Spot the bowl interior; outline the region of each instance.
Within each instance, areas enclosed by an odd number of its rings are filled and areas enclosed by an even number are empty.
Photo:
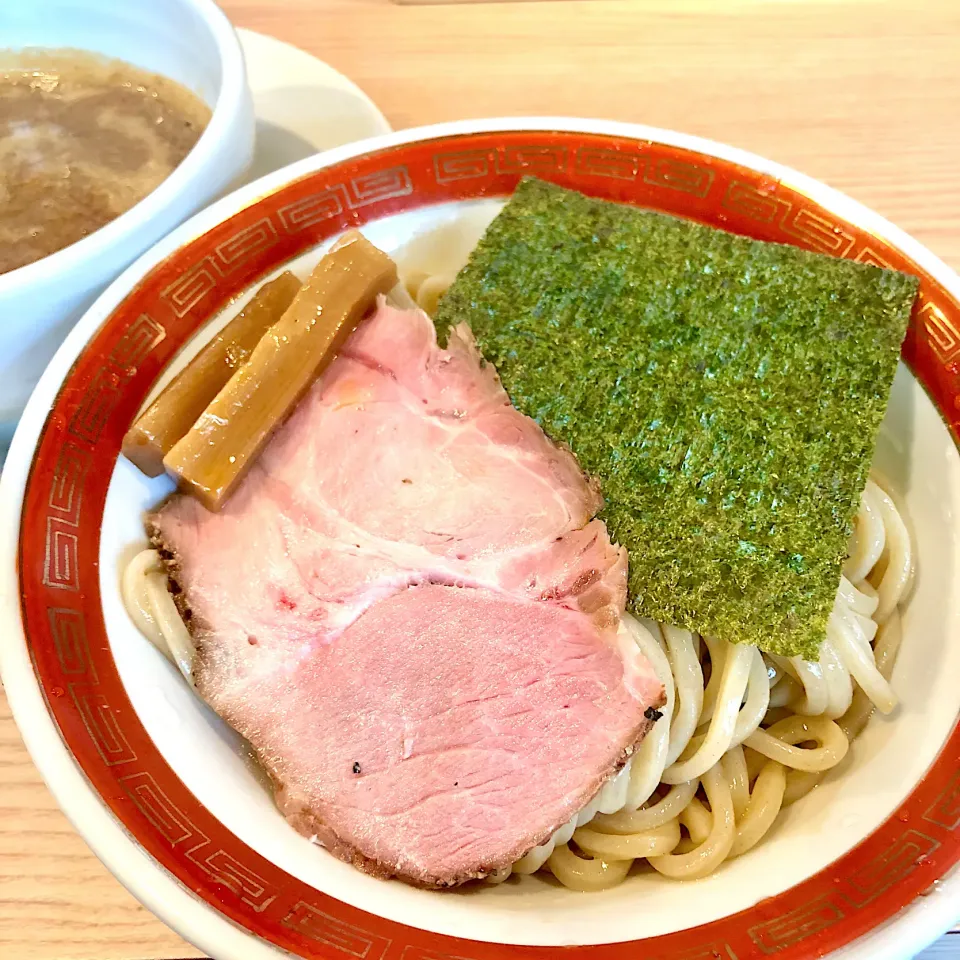
[[[195,93],[212,108],[217,100],[221,83],[221,65],[216,42],[208,24],[190,0],[153,0],[149,3],[117,3],[110,0],[50,0],[42,4],[6,4],[0,7],[0,51],[34,47],[65,47],[86,50],[121,59],[149,71],[161,74],[182,84]]]
[[[653,873],[636,871],[623,886],[599,896],[573,893],[541,875],[441,894],[375,880],[340,862],[293,831],[280,816],[237,736],[192,694],[173,667],[138,632],[122,607],[119,585],[123,565],[144,543],[142,514],[172,490],[166,479],[148,480],[121,458],[117,463],[106,501],[99,555],[100,585],[109,643],[127,693],[143,725],[171,767],[216,818],[262,856],[317,889],[371,913],[442,934],[503,943],[552,945],[610,943],[666,934],[733,914],[799,883],[847,852],[893,815],[933,761],[952,728],[960,707],[960,645],[950,642],[960,627],[960,599],[951,588],[960,560],[960,455],[936,408],[906,367],[900,364],[874,464],[890,482],[912,529],[919,559],[916,586],[904,619],[904,642],[892,681],[903,703],[891,718],[874,717],[846,760],[814,793],[794,806],[761,845],[708,878],[694,883],[672,883]],[[434,205],[376,220],[363,227],[367,237],[396,257],[403,272],[456,273],[502,200],[480,199]],[[154,394],[241,306],[251,291],[209,320],[172,363],[154,387]],[[322,244],[287,264],[304,277],[325,248]]]

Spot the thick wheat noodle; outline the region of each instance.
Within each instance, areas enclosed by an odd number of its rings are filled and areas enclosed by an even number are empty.
[[[690,758],[677,763],[665,770],[661,778],[664,783],[671,784],[683,782],[701,777],[722,758],[733,740],[740,710],[746,689],[755,650],[751,646],[730,646],[726,653],[717,698],[718,707],[713,716],[706,736],[696,751]]]
[[[704,691],[703,703],[699,718],[698,726],[702,726],[713,718],[720,693],[726,659],[726,644],[708,635],[703,635],[701,639],[708,649],[711,669],[710,676]]]
[[[770,692],[769,709],[777,709],[785,707],[790,703],[797,702],[804,695],[802,687],[791,674],[784,672],[780,679]]]
[[[666,702],[661,711],[661,717],[639,747],[633,759],[626,805],[628,809],[637,810],[651,797],[659,785],[669,749],[670,731],[676,699],[674,683],[669,661],[662,645],[662,635],[659,625],[653,622],[638,621],[631,617],[625,617],[624,621],[641,650],[650,662],[664,686]]]
[[[667,854],[674,850],[680,840],[680,827],[677,820],[671,820],[659,827],[640,833],[629,835],[607,834],[587,827],[581,828],[574,833],[574,842],[586,853],[596,858],[607,860],[629,860]]]
[[[818,699],[822,704],[828,702],[829,695],[824,684],[823,672],[820,663],[810,663],[798,657],[785,657],[768,653],[765,658],[782,672],[782,678],[776,691],[771,691],[771,709],[781,708],[789,705],[791,713],[807,712],[811,704],[816,707]]]
[[[428,275],[421,278],[408,277],[405,282],[407,289],[415,300],[418,306],[431,316],[435,313],[440,298],[450,286],[453,280],[452,276],[442,275]]]
[[[512,872],[522,875],[532,874],[541,869],[556,848],[569,842],[576,830],[579,817],[574,817],[550,838],[546,843],[531,850],[522,858],[504,871],[507,877]]]
[[[764,766],[757,777],[743,812],[737,815],[736,837],[729,853],[730,858],[738,857],[756,845],[767,833],[776,819],[781,809],[786,785],[786,772],[784,767],[775,761],[769,761]]]
[[[632,811],[626,809],[617,813],[597,817],[593,825],[607,833],[618,834],[640,833],[654,829],[669,821],[678,817],[694,798],[699,785],[699,780],[673,785],[664,796],[651,806]]]
[[[875,659],[878,671],[885,679],[889,680],[902,637],[899,613],[895,610],[891,617],[879,628],[874,648]],[[851,742],[861,733],[874,710],[874,704],[862,689],[858,688],[853,695],[850,708],[836,723]],[[821,782],[825,773],[808,773],[792,770],[787,772],[787,784],[782,806],[788,806],[805,796]]]
[[[837,719],[847,711],[851,703],[853,692],[852,678],[836,651],[832,636],[828,630],[827,639],[822,643],[820,660],[828,695],[824,715],[831,719]]]
[[[738,823],[743,816],[750,800],[750,780],[743,749],[740,745],[729,750],[722,758],[723,769],[730,786],[735,815]]]
[[[879,603],[879,599],[873,587],[868,583],[860,581],[866,589],[858,589],[846,577],[842,575],[840,588],[838,594],[851,610],[868,617],[872,617]]]
[[[661,625],[667,646],[676,692],[676,702],[666,761],[668,767],[673,764],[685,749],[698,725],[703,703],[703,675],[693,636],[690,632],[668,625]]]
[[[731,747],[740,745],[763,721],[769,709],[770,701],[770,693],[769,672],[761,651],[753,648],[747,692],[747,696],[738,715]]]
[[[883,678],[889,681],[902,638],[901,615],[895,610],[878,631],[874,647],[874,655],[878,671]],[[873,711],[874,705],[865,691],[861,689],[855,693],[851,707],[838,723],[848,737],[853,738],[859,735]]]
[[[749,659],[749,673],[746,696],[737,714],[732,736],[727,737],[726,750],[739,746],[769,715],[770,690],[768,669],[760,651],[750,647],[737,647],[733,649]],[[706,731],[702,729],[689,739],[679,762],[662,774],[662,783],[684,782],[680,778],[686,774],[690,780],[698,776],[697,766],[686,767],[697,757],[702,755],[705,743],[710,750],[709,738],[715,735],[715,715]],[[734,710],[738,709],[735,693],[726,703]]]
[[[764,728],[767,728],[780,721],[786,719],[796,716],[804,716],[796,714],[796,712],[788,707],[773,709],[769,710],[763,721]],[[759,768],[753,773],[755,774],[759,772]],[[746,745],[744,749],[749,749]]]
[[[193,640],[181,617],[169,590],[168,577],[158,552],[151,548],[138,553],[124,570],[122,578],[122,592],[125,606],[143,634],[178,668],[188,681],[192,683],[193,661],[196,650]]]
[[[897,698],[888,682],[877,669],[874,652],[862,634],[862,629],[854,616],[839,617],[835,612],[831,619],[835,621],[834,630],[831,634],[831,643],[844,666],[879,711],[885,714],[891,713],[897,703]]]
[[[599,813],[623,809],[627,803],[633,758],[628,762],[617,776],[608,782],[587,806],[581,810],[543,844],[534,848],[513,864],[511,869],[498,872],[494,882],[500,882],[512,872],[522,875],[533,874],[544,865],[558,845],[566,844],[571,838],[578,827],[590,822]]]
[[[146,583],[148,576],[156,567],[159,557],[156,551],[147,549],[141,551],[128,563],[123,572],[123,596],[127,610],[141,632],[159,649],[169,658],[169,651],[159,628],[147,595]]]
[[[765,764],[769,762],[768,758],[758,753],[747,746],[742,747],[750,781],[754,781]]]
[[[857,588],[844,577],[838,591],[838,602],[828,625],[828,636],[821,649],[821,657],[819,663],[808,663],[799,658],[772,658],[798,682],[803,685],[805,697],[795,705],[796,712],[807,715],[824,715],[832,719],[838,718],[849,708],[853,691],[850,669],[839,654],[840,647],[845,647],[844,632],[862,627],[865,631],[875,631],[876,623],[869,616],[876,610],[879,601],[873,588],[865,580]],[[869,642],[873,636],[860,637],[865,662],[862,666],[862,677],[868,684],[873,677],[873,692],[889,705],[892,694],[869,663]],[[879,557],[889,539],[881,528],[875,548],[870,554]],[[901,560],[907,565],[906,573],[901,572],[899,582],[905,586],[912,560],[905,551]],[[774,701],[775,705],[782,706],[789,701],[786,689]],[[864,619],[872,626],[864,626]]]
[[[767,669],[769,686],[771,693],[783,677],[784,673],[780,666],[773,661],[765,658],[764,662]]]
[[[884,520],[874,496],[873,488],[868,484],[862,496],[850,546],[850,555],[844,565],[844,574],[853,584],[865,579],[878,562],[882,553],[885,539]]]
[[[768,666],[759,650],[753,648],[746,690],[746,696],[738,715],[732,741],[734,745],[741,743],[762,721],[769,706],[771,690],[771,678]],[[702,726],[713,718],[720,692],[727,658],[726,649],[729,645],[707,636],[702,638],[709,650],[711,663],[711,676],[704,694],[704,702],[698,726]]]
[[[388,303],[398,309],[406,310],[409,309],[417,309],[418,305],[411,293],[407,284],[402,280],[388,293],[386,298]]]
[[[822,714],[827,708],[829,701],[829,690],[824,675],[824,671],[820,662],[808,662],[799,657],[792,657],[783,665],[800,683],[804,690],[804,699],[795,706],[796,713],[813,716]]]
[[[574,854],[566,844],[557,847],[547,862],[551,872],[563,885],[571,889],[583,892],[597,891],[610,888],[623,882],[629,872],[632,860],[605,861],[597,859],[586,860]]]
[[[810,772],[820,772],[830,769],[842,760],[849,748],[849,741],[835,722],[823,717],[792,716],[780,721],[766,730],[760,729],[751,734],[744,742],[747,746],[769,758],[792,768]],[[816,741],[819,745],[815,748],[803,748],[796,745],[807,741]]]
[[[782,802],[782,807],[787,807],[808,794],[822,781],[827,771],[813,772],[808,772],[790,769],[786,771],[786,786]]]
[[[862,648],[873,656],[873,645],[880,625],[870,617],[860,614],[849,608],[845,612],[846,617],[857,626],[856,636]]]
[[[712,814],[698,797],[694,797],[685,809],[679,814],[678,821],[688,832],[689,839],[682,840],[675,852],[680,853],[685,853],[704,843],[709,836],[713,826],[713,819]]]
[[[734,812],[730,788],[719,765],[715,765],[703,776],[702,783],[710,805],[712,828],[705,841],[686,853],[651,857],[648,862],[660,873],[674,879],[696,879],[707,875],[715,870],[727,857],[733,845],[736,833]]]
[[[868,491],[873,493],[878,503],[886,535],[886,544],[887,564],[880,583],[875,586],[878,597],[878,605],[872,617],[879,624],[883,624],[897,607],[907,588],[913,571],[912,547],[908,531],[891,498],[871,480],[868,484]]]

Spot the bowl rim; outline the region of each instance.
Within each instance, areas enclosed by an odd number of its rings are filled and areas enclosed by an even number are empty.
[[[212,107],[210,122],[182,162],[156,187],[133,206],[85,237],[42,258],[0,275],[0,298],[46,282],[56,282],[63,274],[77,271],[91,258],[104,251],[122,246],[143,224],[151,222],[180,195],[189,184],[203,175],[213,154],[243,111],[246,100],[246,77],[243,53],[239,38],[232,24],[214,0],[176,0],[186,7],[193,8],[209,29],[221,66],[220,84]]]
[[[199,948],[219,958],[274,958],[288,954],[242,929],[187,890],[140,846],[113,816],[80,769],[58,732],[33,669],[20,611],[17,560],[22,500],[32,459],[51,400],[91,336],[150,269],[233,214],[294,180],[340,162],[405,144],[465,134],[531,131],[558,131],[615,136],[673,146],[737,164],[771,177],[891,244],[914,260],[955,299],[960,301],[960,279],[948,266],[903,232],[856,201],[800,173],[751,153],[701,138],[640,125],[559,117],[533,117],[463,121],[427,126],[376,137],[319,154],[264,177],[195,215],[138,259],[107,288],[66,339],[36,387],[14,439],[0,483],[0,600],[0,669],[15,718],[33,760],[70,820],[110,870],[138,899]],[[960,872],[942,880],[936,896],[921,898],[837,953],[852,960],[895,960],[924,947],[952,924],[960,911],[951,901],[960,890]]]

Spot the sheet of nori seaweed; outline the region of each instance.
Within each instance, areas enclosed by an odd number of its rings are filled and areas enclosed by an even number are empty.
[[[586,471],[600,479],[606,503],[602,514],[614,538],[629,550],[630,607],[640,615],[785,655],[816,657],[833,606],[852,523],[865,484],[918,283],[915,277],[776,244],[755,241],[698,224],[593,198],[527,178],[492,224],[439,306],[435,322],[441,335],[460,320],[470,323],[484,357],[495,365],[513,402],[556,440],[570,445]]]

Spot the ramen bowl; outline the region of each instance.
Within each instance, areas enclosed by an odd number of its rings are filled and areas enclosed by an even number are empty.
[[[873,960],[911,956],[957,920],[960,883],[951,872],[960,855],[960,688],[960,596],[954,588],[960,556],[960,464],[956,444],[960,398],[960,280],[929,251],[854,201],[793,171],[735,149],[672,132],[608,122],[542,118],[454,123],[394,134],[327,152],[268,176],[198,214],[128,268],[77,324],[40,380],[17,432],[0,486],[0,550],[3,597],[0,666],[10,702],[32,756],[69,817],[104,862],[137,897],[199,949],[221,960],[305,957],[393,960],[553,960],[559,953],[577,960],[811,959],[829,954]],[[603,894],[577,894],[539,875],[441,893],[372,878],[335,859],[287,826],[250,764],[239,738],[196,698],[170,663],[138,633],[121,603],[120,576],[125,563],[144,544],[143,513],[173,489],[165,478],[149,480],[119,456],[122,437],[143,406],[245,302],[260,283],[291,267],[302,276],[341,232],[356,226],[408,270],[450,274],[462,266],[481,233],[523,175],[535,175],[593,195],[687,217],[750,236],[912,272],[922,281],[875,459],[908,518],[919,560],[914,592],[904,615],[904,639],[892,682],[902,701],[894,716],[873,718],[842,765],[786,814],[762,844],[703,880],[674,883],[642,870]]]
[[[72,48],[116,58],[176,81],[201,98],[212,111],[210,122],[187,157],[157,188],[120,216],[77,242],[35,262],[0,276],[0,450],[7,445],[22,409],[40,375],[68,331],[96,297],[124,267],[191,214],[235,184],[252,159],[254,119],[241,48],[232,26],[211,0],[158,0],[149,4],[119,4],[104,0],[52,0],[43,4],[5,4],[0,10],[0,48],[7,52],[28,48]]]

